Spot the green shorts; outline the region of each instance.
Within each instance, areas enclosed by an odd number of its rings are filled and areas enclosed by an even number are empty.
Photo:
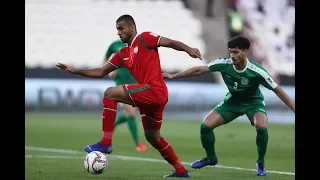
[[[251,123],[251,125],[253,125],[252,118],[256,113],[261,112],[267,115],[267,114],[264,101],[262,99],[261,101],[257,101],[253,103],[237,103],[225,101],[222,101],[212,109],[217,112],[223,117],[224,121],[225,125],[226,124],[232,121],[238,117],[244,115],[245,113]]]
[[[129,79],[122,79],[118,78],[120,79],[114,80],[114,81],[116,85],[117,86],[125,84],[137,84],[137,81]]]

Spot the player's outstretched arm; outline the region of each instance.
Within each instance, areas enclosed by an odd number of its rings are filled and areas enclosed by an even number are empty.
[[[101,78],[110,73],[111,72],[117,68],[113,66],[109,63],[106,63],[106,64],[99,68],[87,69],[75,69],[68,65],[60,63],[59,62],[56,66],[60,68],[61,69],[73,74],[77,74],[82,76],[94,78]]]
[[[292,100],[287,94],[280,86],[279,84],[274,90],[275,94],[290,108],[294,113],[295,111],[295,104]]]
[[[184,51],[190,55],[190,56],[194,58],[198,58],[202,60],[201,54],[198,48],[192,48],[180,41],[170,39],[165,37],[161,37],[159,41],[158,46],[167,47],[174,49],[178,51]]]
[[[121,67],[122,63],[120,55],[120,52],[119,52],[113,56],[109,61],[99,68],[87,69],[75,69],[70,66],[66,65],[67,64],[58,63],[56,66],[63,70],[73,74],[77,74],[82,76],[94,78],[101,78],[118,68]]]
[[[186,77],[197,76],[205,73],[210,72],[208,66],[198,66],[191,68],[184,71],[182,71],[178,73],[175,74],[163,73],[163,77],[165,78],[172,79],[176,79]]]
[[[174,49],[178,51],[184,51],[194,58],[198,58],[202,60],[201,54],[199,50],[196,48],[192,48],[185,44],[179,41],[170,39],[159,35],[152,32],[147,32],[149,31],[141,33],[141,40],[143,41],[143,45],[147,48],[165,47],[168,47]]]

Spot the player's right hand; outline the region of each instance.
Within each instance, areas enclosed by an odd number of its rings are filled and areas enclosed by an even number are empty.
[[[173,74],[165,73],[161,73],[163,74],[163,78],[166,79],[170,79],[170,80],[174,79],[174,75]]]
[[[200,58],[198,59],[202,60],[201,54],[199,50],[200,49],[194,48],[190,48],[190,50],[189,48],[187,52],[191,57],[196,58]]]
[[[63,70],[68,72],[74,74],[75,72],[74,68],[71,67],[67,65],[62,63],[58,63],[56,66]]]

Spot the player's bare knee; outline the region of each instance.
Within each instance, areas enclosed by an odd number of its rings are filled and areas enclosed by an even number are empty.
[[[111,99],[113,95],[113,87],[108,87],[104,92],[104,98],[108,98]]]
[[[266,128],[267,126],[267,125],[266,121],[262,120],[264,121],[256,121],[254,124],[254,125],[257,129]]]
[[[110,87],[105,90],[104,94],[104,98],[106,98],[127,104],[131,104],[131,100],[129,99],[128,98],[125,93],[122,87],[123,86],[117,86],[113,87]]]
[[[212,125],[212,121],[211,123],[212,119],[205,117],[207,118],[204,118],[203,122],[207,127],[211,127]],[[213,128],[213,127],[212,126],[212,128]]]
[[[264,113],[258,112],[260,113],[255,114],[253,118],[254,122],[254,126],[258,129],[265,128],[267,127],[267,117]]]
[[[224,121],[220,114],[214,111],[212,111],[204,118],[203,122],[207,127],[211,128],[215,128],[221,125],[223,125]]]

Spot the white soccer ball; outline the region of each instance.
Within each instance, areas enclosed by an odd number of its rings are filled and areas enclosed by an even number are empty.
[[[100,174],[104,172],[108,165],[108,161],[106,155],[98,151],[93,151],[89,153],[88,153],[85,158],[84,162],[84,166],[87,171],[88,172],[95,175]]]

